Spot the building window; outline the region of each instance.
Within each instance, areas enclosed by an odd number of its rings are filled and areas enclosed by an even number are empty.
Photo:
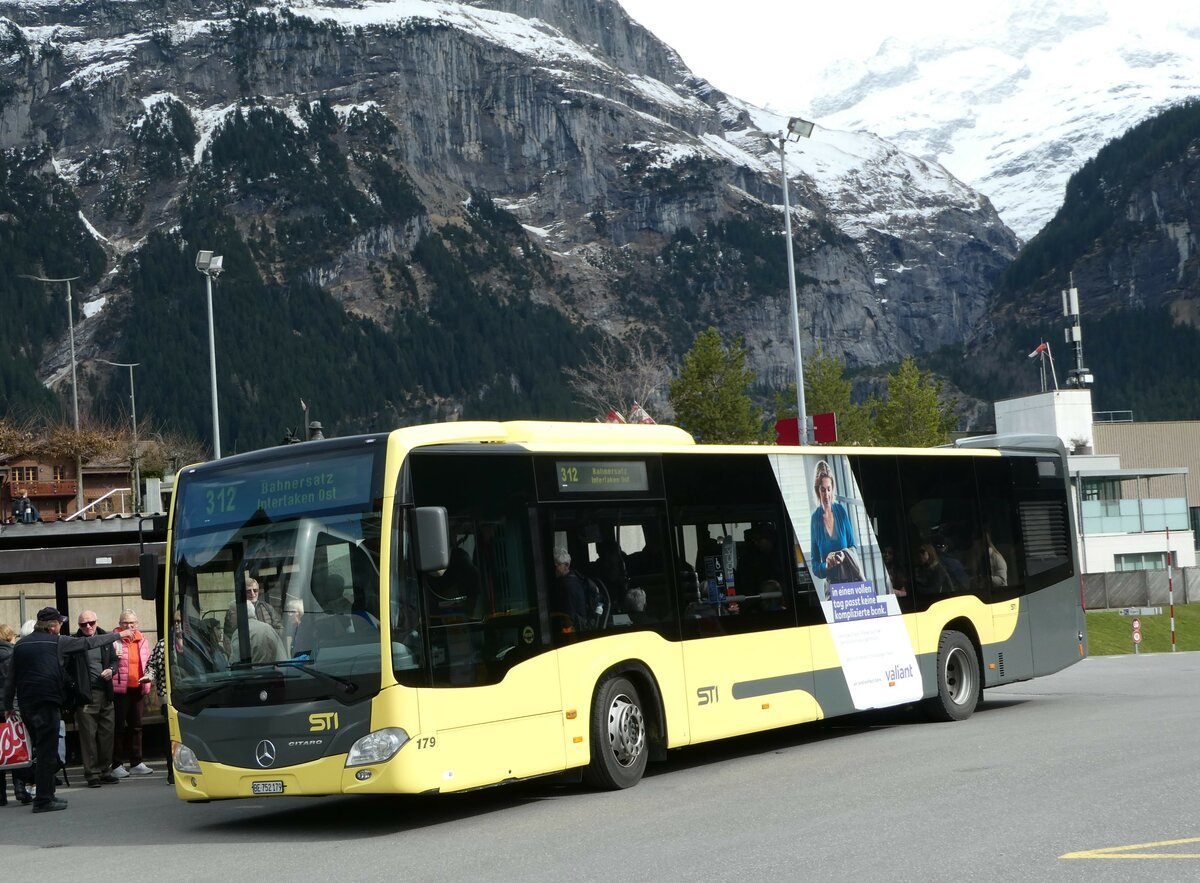
[[[37,481],[37,466],[16,466],[12,468],[12,479],[13,483],[27,483]]]
[[[1086,501],[1105,500],[1118,500],[1122,499],[1120,484],[1117,480],[1107,479],[1081,479],[1080,490],[1081,498]]]
[[[1144,552],[1139,553],[1115,554],[1114,559],[1114,570],[1120,572],[1146,570],[1165,570],[1167,565],[1165,552]]]
[[[71,477],[67,474],[66,467],[62,465],[55,465],[53,468],[53,477],[55,481],[62,481]]]

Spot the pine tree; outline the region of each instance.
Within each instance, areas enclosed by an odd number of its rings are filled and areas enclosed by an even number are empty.
[[[845,360],[837,356],[828,355],[818,346],[815,354],[804,362],[805,384],[805,405],[808,416],[832,411],[836,416],[838,438],[836,443],[840,445],[871,445],[874,437],[872,413],[878,406],[878,401],[873,397],[862,403],[852,403],[852,383],[846,376]],[[776,396],[776,412],[779,419],[796,417],[795,384]]]
[[[905,447],[930,447],[946,443],[955,424],[950,403],[940,402],[941,382],[935,380],[930,372],[921,371],[912,358],[906,358],[894,374],[889,375],[887,399],[879,408],[875,422],[876,443],[886,446]]]
[[[698,335],[692,347],[685,355],[679,376],[669,384],[669,400],[679,424],[704,443],[723,444],[755,443],[762,440],[761,417],[754,409],[747,389],[755,381],[755,373],[745,365],[747,355],[743,342],[739,339],[726,349],[716,329],[711,327]]]

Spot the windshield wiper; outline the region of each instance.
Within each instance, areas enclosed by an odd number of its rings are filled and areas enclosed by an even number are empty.
[[[282,672],[286,669],[298,670],[316,679],[339,685],[349,694],[356,693],[360,686],[355,682],[347,678],[330,674],[321,670],[307,667],[307,660],[290,660],[271,663],[275,670]]]
[[[231,670],[246,671],[257,668],[272,669],[281,674],[288,669],[298,670],[318,680],[339,686],[350,696],[359,690],[359,685],[350,679],[330,674],[317,669],[307,668],[304,661],[283,661],[269,663],[237,662],[230,666]],[[243,685],[248,682],[239,680],[228,680],[219,683],[199,688],[183,695],[180,700],[182,704],[190,705],[204,698],[224,690]]]
[[[194,690],[182,696],[180,700],[181,704],[189,705],[203,698],[235,686],[239,682],[229,681],[222,682]]]

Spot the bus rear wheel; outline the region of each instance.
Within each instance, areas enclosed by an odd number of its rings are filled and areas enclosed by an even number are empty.
[[[938,721],[958,721],[967,719],[974,711],[980,698],[981,682],[979,663],[973,645],[965,635],[956,631],[944,631],[940,637],[936,668],[937,695],[926,701],[925,708],[931,718]]]
[[[618,790],[634,786],[643,777],[648,757],[646,723],[639,692],[632,682],[626,678],[618,676],[601,682],[594,696],[591,719],[591,761],[584,774],[585,781],[592,786],[606,790]]]

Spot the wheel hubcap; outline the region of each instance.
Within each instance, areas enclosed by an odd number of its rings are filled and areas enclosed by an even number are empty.
[[[621,694],[614,698],[609,710],[608,719],[608,732],[610,747],[616,762],[625,768],[634,764],[642,753],[645,743],[644,719],[640,708],[625,694]]]
[[[973,671],[963,650],[954,647],[949,653],[946,660],[946,682],[950,699],[956,704],[961,705],[966,703],[974,693],[974,678]]]

